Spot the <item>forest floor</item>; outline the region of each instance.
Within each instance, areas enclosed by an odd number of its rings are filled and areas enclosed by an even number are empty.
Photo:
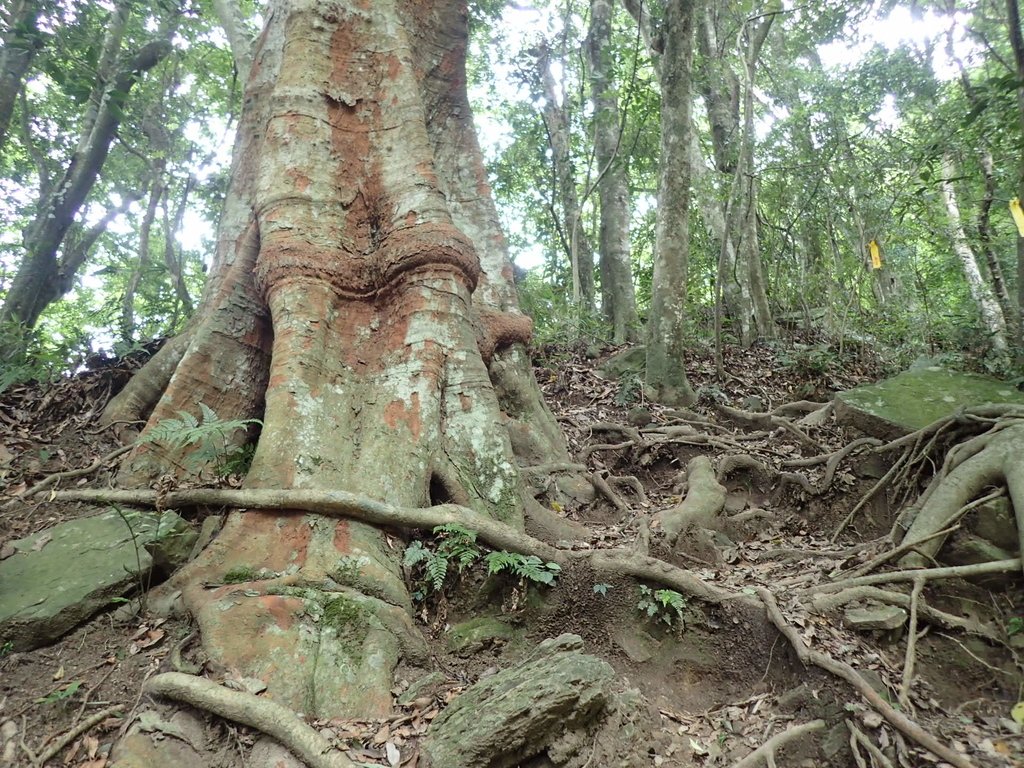
[[[325,723],[353,760],[369,765],[416,765],[416,743],[441,708],[472,683],[515,661],[542,639],[568,631],[583,636],[586,651],[610,662],[625,684],[642,692],[654,736],[635,757],[637,766],[748,766],[742,758],[789,727],[823,717],[826,728],[769,756],[780,766],[946,765],[901,734],[845,681],[800,660],[773,625],[742,620],[691,599],[677,606],[660,603],[625,579],[603,584],[575,575],[544,589],[542,605],[513,584],[495,596],[480,568],[471,569],[420,604],[419,619],[442,675],[389,721]],[[839,463],[826,483],[824,463],[805,470],[811,489],[747,467],[719,476],[727,489],[725,511],[735,522],[722,537],[676,550],[672,561],[717,585],[750,595],[767,586],[781,605],[786,619],[806,644],[855,668],[886,699],[975,766],[1024,766],[1024,736],[1010,712],[1022,697],[1024,590],[1019,573],[985,582],[929,581],[919,593],[922,604],[966,616],[991,629],[986,639],[923,620],[909,655],[906,631],[855,632],[844,625],[842,611],[816,611],[799,596],[835,573],[848,572],[889,548],[886,537],[902,502],[895,490],[875,495],[837,536],[836,531],[886,470],[853,460]],[[693,353],[690,380],[702,397],[692,412],[680,413],[646,401],[636,381],[603,379],[597,369],[613,350],[551,347],[536,352],[536,373],[576,460],[593,473],[595,498],[555,505],[558,512],[588,527],[594,536],[576,547],[629,546],[652,533],[647,523],[656,512],[677,505],[686,493],[683,471],[694,456],[748,455],[767,467],[839,450],[859,436],[828,421],[794,431],[738,422],[719,406],[765,413],[791,401],[827,401],[835,391],[883,377],[885,366],[865,351],[839,357],[807,338],[746,349],[726,348],[724,381],[717,381],[711,351]],[[0,740],[16,732],[11,765],[28,765],[77,725],[113,704],[138,705],[144,679],[169,668],[173,656],[202,662],[190,626],[181,619],[156,619],[114,606],[53,645],[22,654],[0,651]],[[43,499],[4,506],[5,501],[53,473],[87,466],[120,446],[96,421],[107,400],[142,362],[136,359],[111,361],[47,387],[15,386],[0,396],[0,545],[94,510],[86,505]],[[110,745],[129,720],[113,715],[73,738],[42,765],[104,767]],[[511,632],[453,650],[448,629],[484,611],[511,626]],[[250,730],[223,721],[223,738],[245,756],[255,737]],[[108,487],[112,466],[63,486]],[[652,429],[680,424],[698,425],[690,440],[680,431],[667,441]],[[928,478],[917,477],[902,495],[920,492]],[[908,659],[917,670],[908,686],[901,680]],[[400,668],[396,694],[410,687]],[[910,582],[887,587],[911,595]],[[606,765],[595,753],[592,766]]]

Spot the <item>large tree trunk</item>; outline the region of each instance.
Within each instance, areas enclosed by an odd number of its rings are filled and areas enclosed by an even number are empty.
[[[430,4],[383,0],[368,6],[325,0],[280,0],[272,4],[254,57],[213,274],[181,361],[146,427],[202,402],[224,419],[262,415],[264,423],[246,487],[350,490],[397,505],[418,506],[452,500],[520,528],[524,506],[516,459],[537,463],[568,458],[556,424],[542,404],[524,349],[530,321],[518,313],[511,271],[471,121],[465,90],[466,11],[461,0],[441,0]],[[217,540],[173,580],[200,626],[204,647],[215,663],[264,680],[272,697],[313,717],[378,717],[391,710],[392,672],[400,654],[416,656],[423,646],[411,621],[411,601],[397,566],[400,549],[370,524],[286,511],[232,513]],[[188,462],[151,444],[136,451],[121,472],[122,482],[139,484]],[[245,584],[207,588],[242,570],[253,577]],[[134,392],[131,408],[153,400]]]
[[[689,249],[690,191],[691,178],[690,157],[694,6],[693,0],[671,0],[665,4],[664,29],[664,52],[661,57],[659,69],[662,96],[658,210],[651,306],[647,330],[646,365],[646,380],[663,403],[691,404],[695,397],[685,375],[687,275]]]
[[[613,4],[608,0],[591,0],[591,16],[587,47],[594,112],[594,146],[599,176],[598,191],[600,206],[600,265],[603,313],[612,327],[614,344],[637,340],[638,320],[630,257],[629,181],[625,161],[620,152],[622,127],[619,107],[611,70],[611,42]]]

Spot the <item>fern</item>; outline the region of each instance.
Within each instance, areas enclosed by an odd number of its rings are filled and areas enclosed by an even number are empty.
[[[504,571],[508,571],[520,579],[549,586],[553,585],[557,576],[561,569],[557,563],[543,561],[535,555],[525,555],[504,551],[497,551],[487,554],[486,559],[489,574],[496,574]]]
[[[447,578],[450,566],[454,565],[460,574],[480,558],[481,552],[476,543],[477,533],[456,524],[447,524],[433,528],[434,533],[438,538],[436,546],[429,548],[419,541],[414,541],[407,547],[403,561],[406,567],[412,568],[420,575],[415,580],[416,587],[414,594],[421,598],[430,592],[441,592]]]
[[[167,450],[180,451],[193,448],[187,460],[193,469],[210,464],[218,464],[218,474],[227,474],[245,463],[246,447],[242,446],[232,447],[228,442],[236,431],[247,429],[251,424],[263,425],[259,419],[220,419],[210,407],[201,402],[199,406],[202,420],[197,419],[195,415],[183,410],[178,412],[178,418],[162,419],[142,438],[142,442],[158,445]]]

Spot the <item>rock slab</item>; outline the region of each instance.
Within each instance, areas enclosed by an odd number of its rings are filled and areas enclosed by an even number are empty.
[[[161,514],[128,510],[120,514],[111,510],[95,516],[68,521],[12,543],[16,553],[0,562],[0,646],[15,651],[26,651],[52,642],[100,610],[111,605],[112,600],[143,587],[154,562],[146,547],[158,541],[182,536],[187,526],[177,514],[168,511]]]
[[[865,433],[886,440],[890,440],[908,434],[954,413],[960,408],[991,403],[1024,405],[1024,394],[1008,383],[989,377],[950,371],[934,365],[906,371],[892,378],[837,393],[834,402],[836,419],[839,424],[853,426]]]
[[[565,634],[541,643],[527,660],[478,682],[454,699],[432,724],[423,747],[430,768],[510,768],[543,751],[570,731],[583,726],[604,710],[611,697],[612,668],[605,662],[582,652],[583,641],[577,636]]]

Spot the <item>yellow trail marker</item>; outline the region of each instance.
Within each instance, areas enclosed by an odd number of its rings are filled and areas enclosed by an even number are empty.
[[[1019,199],[1015,197],[1009,203],[1010,211],[1018,230],[1019,236],[1024,238],[1024,210],[1022,210],[1021,204]]]
[[[872,266],[872,268],[876,270],[881,269],[882,265],[879,246],[876,240],[872,239],[868,244]],[[1024,211],[1021,211],[1022,219],[1024,221]]]

